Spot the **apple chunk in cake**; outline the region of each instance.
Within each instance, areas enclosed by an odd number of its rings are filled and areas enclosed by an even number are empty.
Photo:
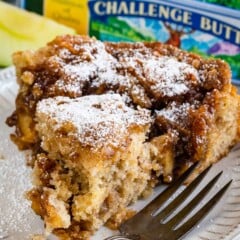
[[[151,179],[151,164],[145,144],[146,137],[152,120],[149,110],[139,108],[135,110],[127,106],[119,94],[106,94],[102,95],[93,95],[72,99],[65,97],[60,97],[45,99],[39,102],[36,109],[36,129],[39,135],[43,152],[38,154],[34,169],[37,187],[30,194],[32,198],[39,194],[40,206],[49,213],[42,216],[49,230],[64,228],[69,228],[74,221],[81,223],[81,231],[94,231],[115,214],[125,210],[127,205],[135,201],[150,187]],[[40,180],[45,173],[42,165],[55,160],[49,172],[50,178],[48,184],[43,186]]]

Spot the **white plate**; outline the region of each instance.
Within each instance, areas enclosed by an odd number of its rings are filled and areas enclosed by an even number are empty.
[[[31,170],[25,166],[25,153],[18,151],[16,147],[9,139],[9,134],[14,130],[5,125],[5,119],[11,114],[14,109],[14,101],[17,91],[17,86],[14,75],[14,68],[10,68],[0,71],[0,239],[4,239],[7,235],[9,240],[20,240],[31,239],[31,234],[43,233],[43,224],[39,217],[33,213],[30,207],[30,203],[24,198],[24,192],[32,187],[30,177]],[[233,149],[228,156],[214,166],[204,180],[208,181],[211,177],[221,170],[225,171],[218,182],[217,187],[211,192],[210,196],[214,194],[220,187],[230,179],[233,179],[233,183],[225,196],[221,201],[197,227],[188,235],[183,239],[188,240],[215,240],[219,239],[228,240],[240,240],[240,145]],[[101,228],[91,240],[101,240],[114,233],[105,228]],[[146,204],[158,193],[164,188],[160,186],[149,200],[141,200],[131,208],[138,210]]]

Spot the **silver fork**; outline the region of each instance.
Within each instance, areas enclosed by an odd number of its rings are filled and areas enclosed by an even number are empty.
[[[159,208],[173,195],[186,180],[195,168],[197,164],[193,164],[177,181],[173,183],[161,193],[151,202],[134,216],[123,223],[119,229],[120,235],[109,237],[104,240],[180,240],[196,226],[208,213],[222,197],[232,182],[232,179],[220,189],[205,205],[186,221],[182,222],[200,202],[215,185],[222,173],[222,171],[218,174],[209,182],[206,185],[189,203],[171,218],[171,214],[181,205],[199,184],[208,172],[211,166],[204,171],[190,184],[171,202],[167,206],[162,209]],[[170,220],[166,218],[170,216]]]

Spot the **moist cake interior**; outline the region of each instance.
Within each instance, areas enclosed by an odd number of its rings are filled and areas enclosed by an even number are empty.
[[[239,141],[239,96],[236,89],[231,83],[231,72],[229,67],[224,61],[217,59],[205,59],[192,53],[185,52],[172,46],[159,43],[105,43],[89,37],[64,35],[58,37],[44,47],[34,52],[30,51],[16,52],[13,57],[20,88],[16,100],[16,110],[7,120],[7,125],[15,127],[15,133],[10,137],[20,150],[32,149],[32,160],[28,163],[32,166],[34,188],[27,193],[34,211],[43,218],[48,232],[53,232],[63,239],[86,239],[104,224],[114,228],[133,214],[127,207],[141,197],[147,197],[157,183],[170,182],[195,162],[200,163],[189,181],[211,164],[219,160],[228,153],[231,147]]]

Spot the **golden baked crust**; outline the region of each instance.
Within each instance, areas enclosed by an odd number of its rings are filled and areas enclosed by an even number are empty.
[[[107,222],[112,226],[117,226],[121,221],[130,216],[125,207],[138,198],[149,194],[151,190],[159,181],[170,182],[176,175],[180,174],[194,162],[200,163],[192,178],[208,166],[223,157],[239,139],[240,99],[235,87],[231,83],[231,72],[227,63],[217,59],[204,59],[197,55],[185,52],[172,46],[159,43],[104,43],[88,37],[67,35],[58,37],[43,48],[35,52],[28,51],[15,53],[13,58],[17,71],[18,81],[20,88],[16,101],[16,110],[7,120],[8,125],[16,127],[16,132],[10,136],[20,149],[31,149],[33,153],[32,165],[34,170],[34,189],[27,194],[32,202],[32,208],[44,219],[47,229],[58,234],[64,239],[85,239],[103,224]]]

